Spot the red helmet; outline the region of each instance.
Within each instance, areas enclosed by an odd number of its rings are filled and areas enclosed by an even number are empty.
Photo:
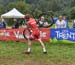
[[[30,14],[26,14],[25,17],[25,19],[29,19],[30,18]]]

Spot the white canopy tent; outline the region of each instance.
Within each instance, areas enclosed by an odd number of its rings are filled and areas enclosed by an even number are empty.
[[[23,17],[26,16],[21,13],[15,8],[13,8],[13,9],[6,13],[1,15],[1,18],[25,18]]]

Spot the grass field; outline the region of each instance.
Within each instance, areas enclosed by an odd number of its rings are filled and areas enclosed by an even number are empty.
[[[27,54],[21,53],[27,48],[27,44],[23,42],[15,42],[9,41],[11,42],[6,41],[8,42],[2,41],[0,41],[0,65],[75,65],[75,44],[61,44],[59,43],[55,44],[45,43],[48,53],[47,54],[43,54],[42,52],[41,45],[40,47],[39,43],[33,43],[32,46],[32,53],[29,55],[25,55]]]

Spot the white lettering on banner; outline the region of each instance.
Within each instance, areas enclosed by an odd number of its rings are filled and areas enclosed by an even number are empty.
[[[73,40],[75,40],[75,33],[71,33],[70,31],[71,36],[72,34]]]
[[[48,33],[40,31],[40,36],[42,37],[46,37],[47,35],[46,34]]]
[[[10,33],[8,32],[4,32],[4,36],[10,36]]]
[[[23,34],[21,33],[19,32],[21,31],[16,31],[18,32],[14,31],[14,36],[15,34],[16,38],[24,38]],[[48,33],[40,31],[40,37],[46,37],[47,35],[46,34]],[[27,36],[29,37],[28,34]]]
[[[16,38],[24,38],[23,34],[20,34],[20,31],[15,32],[14,30],[14,36],[15,34]]]
[[[61,38],[66,39],[73,38],[71,39],[75,40],[75,33],[71,32],[67,30],[62,30],[61,32],[59,31],[55,31],[57,35],[57,38]]]
[[[5,36],[10,36],[10,33],[4,30],[2,30],[4,31],[0,33],[0,35]]]

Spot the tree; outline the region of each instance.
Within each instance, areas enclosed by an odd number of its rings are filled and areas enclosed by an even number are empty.
[[[75,19],[75,7],[73,7],[72,9],[71,7],[69,14],[70,14],[70,18],[73,19]]]
[[[16,8],[21,12],[24,14],[29,13],[30,12],[29,8],[29,4],[26,3],[22,1],[18,1],[18,2],[13,3],[15,2],[11,3],[9,3],[8,6],[8,10],[11,10],[12,8]]]
[[[4,9],[3,6],[0,6],[0,15],[4,13]]]

